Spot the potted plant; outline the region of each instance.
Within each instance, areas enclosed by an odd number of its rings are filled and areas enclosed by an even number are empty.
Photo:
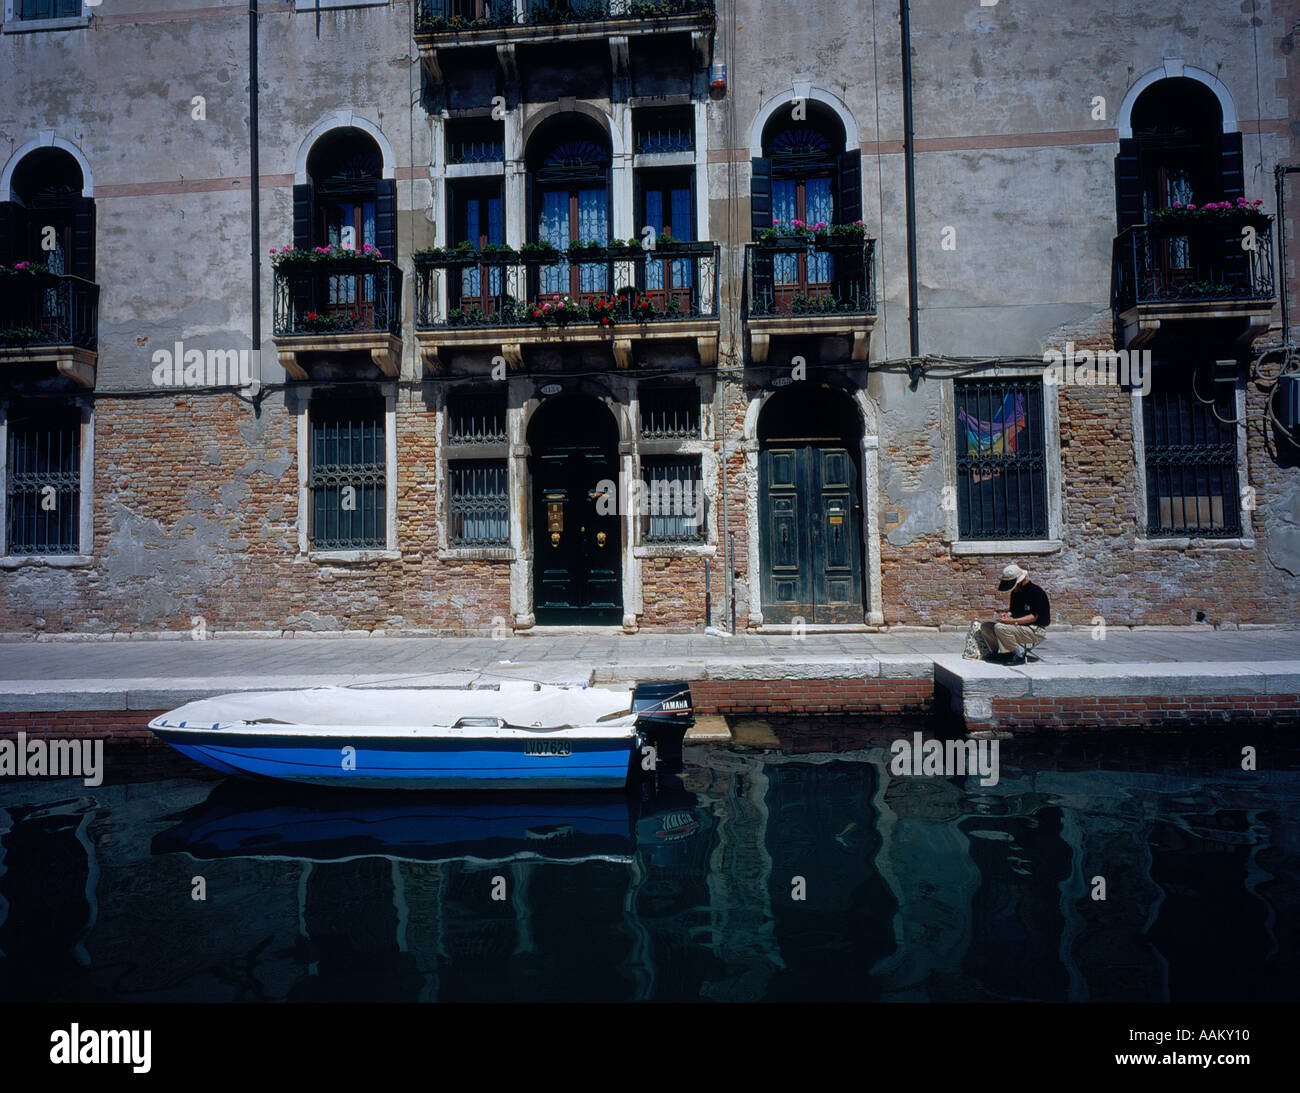
[[[617,260],[635,260],[644,256],[646,252],[640,239],[634,238],[625,240],[612,239],[607,249],[607,254],[609,258]]]
[[[614,325],[618,310],[618,303],[614,298],[601,297],[587,304],[587,317],[602,327],[610,327]]]
[[[350,332],[355,328],[358,322],[358,316],[352,314],[322,315],[314,311],[309,311],[297,324],[299,330],[305,332]]]
[[[859,220],[849,224],[828,225],[822,222],[815,226],[813,237],[815,247],[820,250],[845,249],[861,245],[865,238],[865,229],[863,221]]]
[[[605,257],[607,245],[604,241],[594,240],[576,240],[569,243],[568,254],[571,260],[580,261],[590,261]]]
[[[29,345],[39,340],[40,334],[35,328],[27,326],[0,327],[0,347],[9,347]]]
[[[560,253],[557,247],[548,242],[535,242],[523,244],[519,250],[519,256],[526,264],[549,264],[558,260]]]
[[[518,256],[517,251],[511,246],[504,244],[489,244],[484,245],[479,253],[484,264],[507,264],[516,260]]]
[[[284,247],[278,250],[271,248],[272,265],[276,270],[289,269],[299,269],[310,266],[337,264],[352,264],[358,262],[374,262],[383,259],[379,248],[364,242],[361,247],[352,249],[333,244],[302,249]]]
[[[1243,227],[1252,227],[1259,231],[1266,229],[1272,222],[1272,216],[1262,211],[1262,200],[1248,202],[1243,196],[1232,202],[1226,201],[1201,204],[1175,202],[1171,207],[1154,210],[1148,225],[1160,236],[1173,236],[1218,230],[1230,234],[1238,234]]]
[[[779,219],[774,219],[773,226],[760,232],[757,238],[758,245],[764,249],[784,251],[802,251],[813,238],[813,232],[803,220],[793,219],[787,224]]]
[[[472,304],[449,310],[448,317],[448,326],[480,326],[486,324],[487,318],[481,307],[476,304]]]
[[[0,276],[23,277],[32,277],[46,275],[50,275],[50,271],[47,265],[39,262],[20,261],[11,266],[0,266]]]

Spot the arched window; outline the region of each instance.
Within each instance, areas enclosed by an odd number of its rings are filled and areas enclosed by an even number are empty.
[[[1197,80],[1181,77],[1157,80],[1139,96],[1132,109],[1132,138],[1121,139],[1117,167],[1117,209],[1120,230],[1147,221],[1155,210],[1178,204],[1201,204],[1243,196],[1241,134],[1222,132],[1222,105],[1209,87]]]
[[[572,116],[554,119],[532,138],[527,159],[531,201],[530,228],[532,241],[549,243],[563,250],[576,242],[608,243],[611,223],[610,148],[608,138],[593,122]],[[568,294],[574,297],[600,295],[611,291],[609,266],[606,262],[572,263],[557,262],[540,270],[539,294]]]
[[[349,241],[358,249],[365,243],[378,247],[377,212],[379,184],[382,180],[382,154],[374,139],[357,128],[335,129],[320,138],[313,146],[307,158],[307,169],[315,203],[311,245],[346,245]]]
[[[42,147],[26,155],[14,170],[11,184],[12,200],[0,204],[0,265],[24,260],[46,264],[55,274],[71,274],[89,280],[94,280],[94,200],[83,196],[84,179],[80,166],[71,154],[57,147]]]
[[[860,178],[860,150],[845,151],[845,128],[836,113],[817,101],[801,100],[777,111],[763,130],[763,157],[752,162],[752,202],[754,235],[773,226],[801,223],[809,226],[853,223],[861,219]],[[775,255],[773,275],[777,296],[820,295],[830,291],[834,271],[831,256],[824,253]]]
[[[377,248],[386,260],[396,258],[395,180],[383,178],[383,154],[373,137],[356,127],[341,127],[325,133],[313,145],[306,160],[308,183],[294,186],[294,246],[299,249],[330,245],[360,250],[367,244]],[[374,274],[343,273],[330,276],[326,306],[331,310],[358,313],[362,324],[373,323]]]

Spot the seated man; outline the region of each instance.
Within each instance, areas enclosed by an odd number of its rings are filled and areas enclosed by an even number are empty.
[[[986,659],[1008,664],[1024,664],[1027,648],[1043,640],[1045,636],[1045,629],[1050,623],[1050,604],[1045,591],[1029,580],[1026,571],[1013,564],[1004,568],[998,590],[1010,593],[1008,610],[999,613],[997,622],[982,622],[978,624],[979,632],[987,648],[996,651]]]

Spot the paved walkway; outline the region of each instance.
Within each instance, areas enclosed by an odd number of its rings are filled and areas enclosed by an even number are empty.
[[[563,680],[596,671],[607,679],[623,664],[640,668],[657,663],[683,668],[720,662],[751,665],[864,659],[921,660],[962,652],[965,634],[900,629],[889,633],[821,633],[804,635],[630,635],[583,631],[514,636],[498,640],[484,637],[404,638],[273,638],[158,641],[154,640],[0,643],[0,693],[19,682],[223,679],[234,687],[243,679],[283,677],[277,686],[410,679],[454,673],[481,673]],[[1300,661],[1300,630],[1182,631],[1131,631],[1110,629],[1103,640],[1093,640],[1087,630],[1053,632],[1037,650],[1046,666],[1184,662]]]

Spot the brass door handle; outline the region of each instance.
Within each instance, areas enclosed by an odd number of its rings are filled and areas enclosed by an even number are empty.
[[[558,546],[561,536],[559,532],[552,532],[550,537],[552,546]]]
[[[603,530],[597,533],[596,537],[597,547],[603,548],[605,544],[607,537],[606,533]]]

